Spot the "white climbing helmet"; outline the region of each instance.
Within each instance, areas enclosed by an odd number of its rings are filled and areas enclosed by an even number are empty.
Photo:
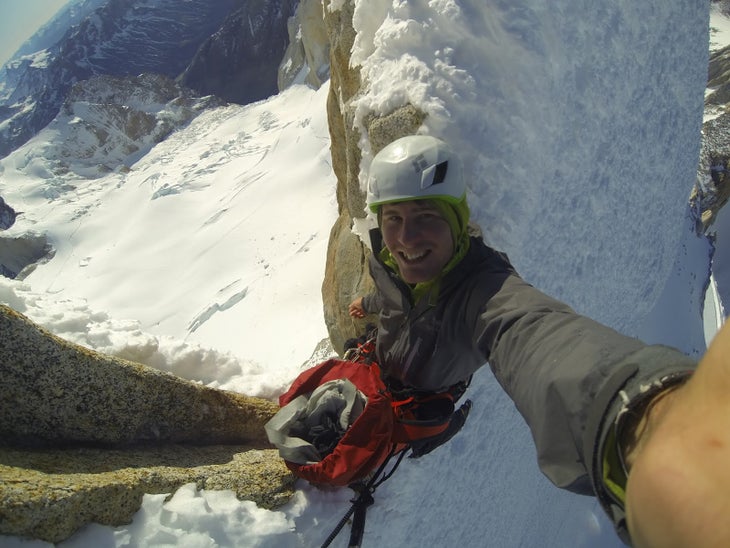
[[[440,198],[453,203],[461,202],[465,196],[466,189],[461,161],[448,144],[437,138],[426,135],[413,135],[400,138],[383,148],[373,159],[368,177],[367,204],[371,211],[376,212],[379,206],[384,204],[417,199]]]

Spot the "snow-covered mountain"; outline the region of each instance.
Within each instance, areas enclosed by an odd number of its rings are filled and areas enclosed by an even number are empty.
[[[24,42],[13,55],[0,69],[0,101],[6,102],[10,93],[15,89],[22,74],[22,70],[16,70],[23,57],[52,48],[59,42],[70,29],[81,22],[96,9],[100,7],[107,0],[70,0],[67,4],[49,21],[39,29]]]
[[[25,142],[53,119],[72,85],[97,75],[136,76],[142,73],[161,74],[174,79],[185,73],[183,80],[188,87],[197,88],[204,94],[216,94],[227,100],[248,103],[265,98],[277,92],[276,68],[288,43],[287,20],[294,12],[297,3],[292,0],[261,0],[254,2],[235,0],[186,0],[92,0],[73,4],[47,25],[37,37],[30,40],[20,49],[23,53],[6,62],[0,75],[0,158]],[[266,70],[254,71],[250,68],[265,66]]]
[[[447,133],[469,157],[471,209],[490,240],[509,253],[525,278],[617,328],[699,355],[704,347],[700,304],[710,265],[708,243],[695,235],[686,204],[695,177],[707,55],[708,5],[700,0],[602,3],[555,0],[545,7],[529,0],[395,3],[386,0],[329,1],[332,11],[352,6],[357,36],[352,55],[374,86],[359,100],[358,116],[388,110],[408,99],[433,115],[425,129]],[[269,398],[281,392],[302,367],[328,353],[320,292],[330,228],[338,215],[326,109],[328,90],[296,86],[254,105],[206,105],[173,86],[169,94],[134,95],[134,87],[102,78],[82,87],[53,123],[0,161],[0,194],[18,215],[0,240],[0,254],[25,239],[42,237],[55,253],[14,280],[0,278],[0,299],[63,337],[213,385]],[[403,463],[394,477],[378,489],[364,538],[367,546],[565,546],[616,547],[621,545],[595,500],[555,489],[538,471],[528,429],[485,367],[469,389],[476,406],[462,434],[427,458]],[[167,502],[164,496],[147,497],[133,524],[112,529],[94,525],[81,531],[64,546],[265,546],[273,548],[320,545],[348,507],[349,490],[323,491],[302,483],[290,504],[271,513],[225,494],[182,488]],[[124,99],[133,109],[97,108],[113,89],[127,89]],[[47,546],[2,537],[7,546]],[[136,118],[146,130],[130,139]]]
[[[295,12],[299,0],[259,0],[246,2],[228,16],[217,31],[201,45],[180,78],[181,82],[201,94],[214,94],[230,102],[247,104],[276,94],[278,69],[289,41],[287,27],[288,20]]]
[[[80,23],[95,10],[103,5],[106,0],[69,0],[67,4],[61,8],[57,14],[24,42],[12,56],[16,59],[32,53],[50,48],[60,41],[70,28]]]

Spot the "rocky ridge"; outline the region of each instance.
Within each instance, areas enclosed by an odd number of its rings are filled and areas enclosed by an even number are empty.
[[[0,304],[0,374],[4,380],[0,389],[0,533],[58,542],[70,536],[79,526],[92,521],[108,525],[129,524],[145,493],[169,493],[190,482],[198,488],[233,490],[237,495],[269,509],[287,501],[292,494],[294,478],[269,445],[262,425],[279,409],[276,403],[207,387],[133,362],[106,356],[57,338],[8,307]]]

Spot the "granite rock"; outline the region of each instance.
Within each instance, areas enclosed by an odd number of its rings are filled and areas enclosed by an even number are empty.
[[[274,402],[210,388],[146,366],[95,352],[56,337],[9,307],[0,304],[0,446],[0,533],[60,543],[88,522],[119,526],[130,522],[141,505],[143,494],[170,493],[189,483],[198,489],[231,490],[240,498],[253,501],[263,508],[273,508],[286,502],[293,495],[294,477],[267,441],[263,426],[279,409]]]

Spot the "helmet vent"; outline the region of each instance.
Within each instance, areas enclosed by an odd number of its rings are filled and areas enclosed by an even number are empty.
[[[437,184],[444,183],[448,167],[448,161],[445,161],[439,164],[433,165],[424,170],[421,175],[421,189],[423,190]]]
[[[444,182],[448,168],[448,160],[436,165],[433,183],[433,185],[439,184]]]

